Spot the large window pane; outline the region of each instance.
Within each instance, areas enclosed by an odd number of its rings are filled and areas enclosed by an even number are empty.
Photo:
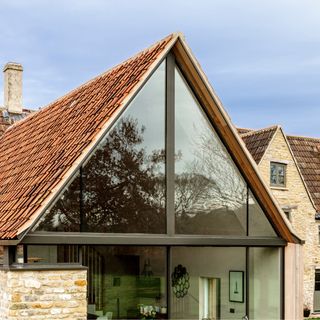
[[[79,232],[80,230],[80,200],[81,196],[80,189],[80,173],[79,170],[67,187],[63,190],[62,194],[56,202],[45,213],[34,228],[34,230],[40,231]]]
[[[249,319],[270,320],[279,320],[281,311],[281,257],[279,248],[250,248],[249,253],[249,285],[250,299],[249,304],[250,308],[249,313]]]
[[[176,68],[175,75],[175,151],[176,155],[175,168],[175,199],[176,221],[176,232],[182,234],[242,235],[246,235],[246,199],[247,191],[246,184],[221,141],[205,115],[180,72]]]
[[[83,184],[84,188],[83,203],[84,214],[82,221],[82,231],[98,232],[145,233],[165,233],[166,220],[165,215],[165,87],[165,63],[163,63],[148,81],[142,90],[132,102],[115,126],[101,143],[83,169]]]
[[[242,319],[246,314],[246,307],[245,298],[246,294],[245,281],[246,259],[246,248],[240,248],[186,247],[174,247],[171,251],[171,291],[171,319]]]
[[[88,318],[94,319],[93,315],[110,319],[142,319],[144,314],[155,312],[158,319],[167,319],[166,290],[166,249],[161,247],[107,246],[88,246],[83,248],[83,261],[84,265],[88,266]]]
[[[276,237],[277,235],[274,230],[272,226],[268,220],[264,212],[250,190],[249,193],[249,200],[248,205],[249,215],[248,220],[249,218],[249,236],[265,236]]]
[[[45,264],[68,263],[79,263],[79,249],[78,245],[28,245],[25,250],[27,250],[27,262],[31,264],[35,263],[38,264]]]
[[[37,227],[37,231],[98,232],[145,233],[161,234],[166,232],[165,198],[165,62],[163,62],[131,103],[128,108],[98,146],[82,169],[81,178],[78,174],[49,211],[43,216]]]

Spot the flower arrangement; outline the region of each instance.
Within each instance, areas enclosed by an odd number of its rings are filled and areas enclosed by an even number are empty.
[[[141,319],[155,319],[157,314],[157,312],[155,307],[150,305],[148,306],[142,304],[138,306],[140,307],[139,308]]]

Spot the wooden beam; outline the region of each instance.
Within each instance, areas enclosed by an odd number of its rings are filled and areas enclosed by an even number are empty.
[[[222,104],[214,92],[197,62],[190,51],[180,38],[174,46],[172,50],[180,67],[195,93],[220,137],[229,151],[233,159],[242,173],[249,186],[269,219],[282,238],[289,242],[296,242],[296,238],[293,235],[291,230],[284,220],[280,210],[273,197],[268,190],[258,172],[258,168],[246,149],[240,137],[237,138],[237,133],[223,107]]]

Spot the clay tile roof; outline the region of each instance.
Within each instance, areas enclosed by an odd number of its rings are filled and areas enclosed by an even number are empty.
[[[63,178],[70,167],[98,133],[102,127],[119,107],[127,96],[132,93],[142,78],[165,49],[169,47],[175,36],[171,34],[151,47],[78,88],[39,111],[11,126],[0,139],[0,239],[11,239],[17,237],[18,230],[27,224],[46,198]]]
[[[303,137],[293,136],[287,136],[288,141],[295,157],[299,167],[302,175],[310,193],[316,207],[317,212],[320,213],[320,139],[314,138]]]
[[[23,109],[21,114],[17,114],[8,112],[5,108],[1,107],[0,108],[0,138],[4,133],[10,126],[16,122],[25,118],[29,115],[34,112],[33,110],[25,109]]]
[[[254,129],[244,128],[239,128],[238,126],[237,130],[240,135],[243,134],[253,131],[256,131]]]
[[[270,127],[258,130],[244,129],[248,132],[242,133],[243,129],[237,129],[248,150],[251,154],[256,163],[258,164],[262,158],[268,146],[278,127],[279,126],[274,126]]]

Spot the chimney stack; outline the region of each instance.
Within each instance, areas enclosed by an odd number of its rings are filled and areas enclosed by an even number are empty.
[[[7,109],[9,113],[13,113],[20,114],[22,113],[22,78],[23,68],[21,64],[10,62],[5,65],[3,70],[4,74],[4,105],[5,109]]]

